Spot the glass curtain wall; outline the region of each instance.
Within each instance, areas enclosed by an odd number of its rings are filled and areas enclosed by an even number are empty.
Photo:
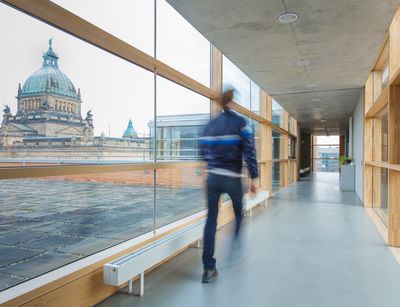
[[[251,83],[249,78],[234,64],[230,61],[227,57],[223,56],[223,90],[233,89],[235,90],[234,95],[234,101],[239,104],[248,109],[252,108],[251,107]]]
[[[210,103],[209,99],[126,61],[5,5],[0,3],[0,26],[13,29],[2,33],[2,41],[9,46],[0,60],[2,89],[0,97],[7,105],[4,109],[0,150],[0,167],[19,166],[23,167],[71,164],[98,164],[137,163],[143,165],[140,170],[48,177],[2,180],[0,194],[2,201],[0,216],[0,291],[7,288],[153,230],[204,209],[204,202],[201,188],[204,179],[203,166],[199,164],[182,168],[154,170],[151,165],[156,161],[199,161],[197,140],[210,116]],[[121,1],[117,10],[111,10],[109,1],[54,1],[66,8],[150,55],[154,54],[154,1]],[[188,23],[164,1],[156,1],[159,6],[158,16],[162,29],[157,28],[159,40],[158,47],[161,60],[209,86],[210,66],[210,44],[197,34]],[[178,41],[171,45],[176,27],[190,39],[190,46],[197,46],[192,50],[184,49],[178,58],[175,53]],[[195,57],[196,65],[189,63]]]
[[[273,161],[272,166],[272,191],[274,192],[280,189],[282,185],[282,182],[283,174],[281,174],[280,159],[281,146],[282,142],[282,137],[280,133],[275,130],[272,130],[272,157]]]
[[[283,127],[283,109],[279,103],[274,99],[272,99],[272,123],[280,127]]]
[[[0,291],[146,233],[152,233],[159,228],[204,209],[204,196],[201,188],[205,179],[198,146],[198,139],[210,117],[210,100],[191,90],[49,25],[1,3],[0,8],[0,26],[10,31],[2,31],[3,55],[0,59],[1,101],[5,103],[0,136],[0,168],[15,167],[28,168],[32,166],[61,168],[66,165],[79,164],[89,168],[112,164],[112,171],[94,173],[90,171],[72,175],[1,180],[0,198],[2,205],[0,209]],[[118,0],[112,3],[104,0],[70,1],[54,0],[52,1],[109,33],[206,86],[210,86],[210,44],[164,0]],[[223,81],[225,89],[232,86],[236,89],[235,101],[255,113],[260,114],[260,88],[227,58],[223,56]],[[260,123],[247,117],[248,124],[254,132],[256,149],[260,153]],[[274,159],[279,160],[282,134],[274,130],[273,147]],[[281,187],[281,162],[275,161],[273,175],[274,189]]]

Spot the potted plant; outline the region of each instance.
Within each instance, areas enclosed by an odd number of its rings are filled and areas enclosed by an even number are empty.
[[[346,156],[340,156],[339,158],[340,170],[340,186],[341,190],[350,191],[354,191],[355,179],[355,170],[354,165],[351,158]]]
[[[344,156],[340,156],[339,159],[339,163],[340,167],[344,165],[346,165],[351,164],[352,160],[350,157]]]

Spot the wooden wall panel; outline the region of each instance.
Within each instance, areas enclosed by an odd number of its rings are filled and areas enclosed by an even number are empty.
[[[366,82],[364,92],[364,97],[365,101],[364,104],[365,108],[364,109],[366,114],[370,108],[373,104],[374,103],[373,94],[373,73],[370,73]]]
[[[289,116],[287,111],[283,110],[282,115],[283,119],[282,123],[283,121],[283,126],[282,128],[287,131],[288,131],[288,126]]]
[[[400,164],[400,86],[394,86],[390,88],[390,92],[389,111],[389,164]]]
[[[373,167],[369,165],[364,165],[364,206],[370,208],[372,207],[373,203],[372,195],[373,185]]]
[[[394,17],[394,18],[391,23],[389,31],[389,76],[390,80],[393,78],[400,68],[400,12],[399,8],[398,8]]]
[[[399,191],[400,183],[400,172],[392,170],[389,170],[389,191],[388,198],[389,202],[388,233],[388,242],[390,246],[400,247],[400,195]]]
[[[218,49],[213,46],[212,45],[211,52],[211,88],[212,90],[220,95],[222,94],[222,81],[223,67],[222,54]],[[211,112],[213,117],[220,113],[221,110],[221,106],[218,99],[213,99],[212,101],[212,105]]]
[[[381,196],[382,190],[381,183],[382,179],[381,174],[381,168],[377,167],[373,167],[372,172],[373,173],[372,180],[372,206],[375,208],[380,208],[382,204],[381,203]]]
[[[372,150],[372,160],[375,161],[381,161],[382,157],[382,151],[381,153],[382,143],[382,136],[381,138],[382,130],[382,123],[381,118],[373,118],[373,122],[372,141],[372,145],[373,143]]]

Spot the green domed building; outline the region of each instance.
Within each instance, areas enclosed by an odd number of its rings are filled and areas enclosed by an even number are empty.
[[[89,111],[87,118],[83,119],[81,115],[81,106],[82,102],[79,88],[77,91],[71,80],[59,68],[58,64],[59,56],[53,51],[52,44],[52,39],[50,39],[48,49],[43,55],[43,63],[41,68],[30,75],[22,86],[18,85],[17,102],[17,112],[14,117],[8,110],[4,109],[2,133],[7,135],[9,145],[22,140],[21,138],[33,137],[40,138],[80,137],[93,138],[93,123],[92,116]]]

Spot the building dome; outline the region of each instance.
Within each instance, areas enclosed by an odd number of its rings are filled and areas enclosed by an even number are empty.
[[[58,57],[52,49],[52,41],[50,38],[49,43],[49,48],[47,52],[43,54],[43,63],[42,68],[30,75],[23,85],[21,89],[19,89],[18,98],[30,97],[45,94],[52,94],[69,98],[80,100],[80,94],[76,90],[72,82],[58,67]]]

